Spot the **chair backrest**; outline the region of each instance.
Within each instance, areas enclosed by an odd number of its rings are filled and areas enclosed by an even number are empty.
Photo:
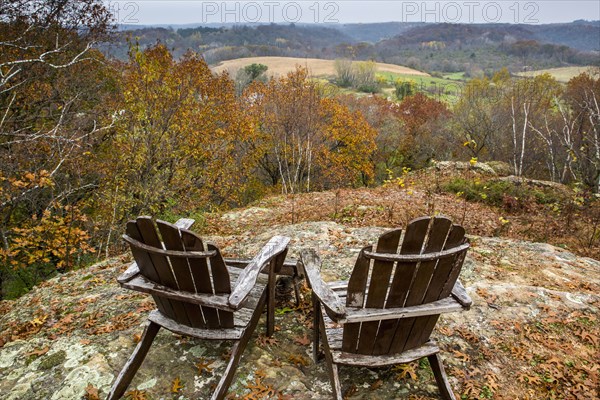
[[[444,217],[423,217],[410,222],[400,243],[402,230],[398,229],[385,233],[378,239],[376,254],[429,255],[425,261],[387,261],[370,257],[372,247],[364,248],[360,253],[348,284],[346,307],[350,309],[365,308],[394,308],[420,305],[442,299],[449,296],[459,275],[467,250],[467,246],[450,256],[440,257],[433,255],[442,251],[456,249],[467,242],[464,229]],[[430,316],[344,324],[342,350],[347,352],[372,355],[395,354],[419,346],[428,340],[440,314]]]
[[[136,221],[128,221],[124,238],[129,244],[135,260],[143,276],[150,280],[173,290],[201,294],[231,294],[231,289],[229,272],[218,248],[210,244],[205,246],[201,238],[192,232],[163,221],[157,220],[155,225],[151,217],[138,217]],[[181,324],[196,328],[218,329],[223,328],[234,328],[233,312],[189,303],[184,300],[176,300],[154,295],[153,297],[159,310],[166,316]],[[193,252],[186,256],[185,252]]]

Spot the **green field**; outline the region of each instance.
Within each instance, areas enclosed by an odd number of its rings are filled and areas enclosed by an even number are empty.
[[[383,93],[390,97],[394,97],[394,82],[399,79],[405,81],[410,81],[414,83],[415,91],[426,93],[436,99],[452,105],[459,99],[464,83],[464,73],[462,72],[444,75],[444,78],[419,76],[386,72],[378,72],[377,77],[384,78],[387,83],[382,89]]]

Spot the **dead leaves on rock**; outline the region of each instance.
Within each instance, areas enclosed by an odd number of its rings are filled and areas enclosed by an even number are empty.
[[[127,400],[149,400],[149,398],[146,392],[137,390],[133,390],[126,393],[125,394],[124,399]]]
[[[91,384],[88,384],[86,388],[85,387],[84,398],[86,400],[100,400],[99,392],[98,389]]]
[[[253,380],[248,382],[245,386],[250,392],[241,397],[242,400],[260,400],[267,399],[288,400],[292,399],[292,396],[282,394],[271,385],[265,382],[266,374],[263,370],[259,370],[255,372]],[[233,395],[232,395],[227,399],[241,398]]]
[[[209,373],[213,372],[213,368],[209,366],[212,365],[213,361],[208,361],[204,358],[200,358],[200,359],[195,365],[197,369],[199,375],[203,375],[204,372]]]
[[[50,347],[48,346],[45,347],[40,349],[38,349],[34,350],[25,354],[26,357],[33,356],[39,357],[45,354],[49,351]]]
[[[279,344],[278,340],[273,337],[269,337],[263,334],[261,334],[257,337],[256,342],[256,344],[260,346],[275,346]]]
[[[413,364],[399,364],[392,367],[392,371],[397,374],[396,375],[396,379],[405,379],[409,378],[413,380],[417,380],[418,378],[417,373]]]
[[[450,375],[462,382],[462,395],[467,398],[514,398],[545,399],[566,397],[576,399],[595,399],[593,393],[600,385],[600,368],[597,363],[598,347],[597,333],[599,326],[596,316],[589,310],[570,311],[540,304],[540,318],[529,321],[489,321],[496,330],[495,335],[481,340],[468,332],[459,332],[460,336],[466,340],[467,349],[452,350],[452,357],[470,365],[468,370],[454,368],[450,369]],[[490,372],[489,363],[495,366],[494,374]]]

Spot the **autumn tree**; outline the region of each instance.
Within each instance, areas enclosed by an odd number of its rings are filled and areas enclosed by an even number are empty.
[[[98,157],[99,169],[102,173],[101,188],[95,200],[95,208],[107,229],[104,242],[105,249],[115,237],[114,230],[120,229],[120,223],[132,216],[146,213],[164,217],[171,214],[181,214],[223,205],[235,205],[239,200],[250,177],[251,154],[246,151],[247,143],[253,140],[251,123],[243,114],[236,99],[234,83],[226,73],[214,76],[202,58],[191,51],[176,61],[164,45],[158,45],[143,51],[133,48],[128,63],[124,65],[120,84],[122,96],[119,102],[119,111],[112,137]]]
[[[600,192],[600,74],[593,75],[585,73],[571,79],[568,83],[563,98],[566,105],[571,110],[562,112],[564,127],[569,134],[565,139],[565,144],[568,144],[568,151],[570,155],[569,166],[572,170],[574,175],[596,192]]]
[[[376,133],[368,124],[360,113],[350,111],[336,100],[325,96],[323,88],[308,78],[306,69],[298,67],[294,72],[288,73],[285,77],[273,78],[267,84],[257,83],[249,88],[244,94],[245,107],[249,115],[253,116],[258,139],[255,150],[261,156],[258,160],[258,172],[273,185],[281,184],[282,193],[296,193],[315,189],[363,184],[371,179],[373,171],[369,158],[375,147],[374,140]]]
[[[411,96],[407,97],[400,103],[399,107],[398,114],[404,125],[406,133],[403,139],[402,148],[402,152],[406,155],[405,166],[415,169],[424,167],[432,158],[447,159],[450,153],[443,130],[446,123],[451,114],[446,105],[439,101],[431,98],[420,92]]]
[[[351,61],[347,59],[337,59],[334,65],[336,73],[336,84],[341,87],[352,87],[357,90],[364,92],[373,93],[379,91],[378,83],[376,77],[376,63],[372,61]]]
[[[112,79],[103,57],[94,47],[97,42],[106,38],[110,31],[111,15],[99,0],[72,1],[8,0],[0,4],[0,227],[1,248],[0,271],[0,298],[2,294],[2,278],[16,273],[18,269],[46,269],[47,265],[68,269],[75,265],[86,246],[76,240],[86,235],[65,235],[67,242],[55,242],[47,233],[52,230],[48,224],[54,225],[55,231],[72,232],[83,228],[83,221],[76,204],[96,186],[94,173],[87,168],[86,154],[92,150],[111,124],[111,112],[103,104],[112,87]],[[63,246],[51,256],[36,257],[44,246]]]
[[[407,132],[401,117],[399,105],[380,96],[365,96],[359,97],[349,94],[336,97],[340,102],[354,112],[360,112],[369,124],[377,133],[375,140],[375,149],[371,155],[371,161],[373,166],[376,183],[382,183],[390,174],[398,176],[402,173],[402,169],[410,156],[406,152],[411,150],[405,147]]]
[[[484,77],[469,80],[464,87],[462,94],[453,108],[452,128],[456,135],[456,144],[461,146],[469,152],[469,157],[475,157],[482,161],[489,160],[496,160],[501,158],[501,147],[498,143],[501,139],[504,123],[502,116],[495,110],[501,98],[499,89],[492,81]]]
[[[540,124],[546,110],[551,108],[559,90],[558,82],[548,74],[543,74],[530,79],[520,79],[504,81],[501,87],[503,94],[503,101],[499,106],[504,107],[510,119],[510,129],[512,140],[512,153],[511,162],[516,176],[522,176],[525,172],[527,157],[534,158],[536,147],[534,133],[531,127]]]
[[[252,63],[238,70],[235,76],[236,90],[238,94],[241,94],[246,87],[255,80],[259,80],[266,83],[267,78],[266,71],[268,70],[268,66],[263,64],[256,63]]]

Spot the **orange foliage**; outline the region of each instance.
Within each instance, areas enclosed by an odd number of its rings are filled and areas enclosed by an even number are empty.
[[[125,67],[121,84],[123,96],[113,141],[109,143],[102,156],[101,168],[105,173],[100,199],[107,215],[114,211],[118,221],[140,213],[162,214],[166,212],[183,213],[203,206],[235,203],[240,197],[248,180],[248,166],[252,156],[244,151],[244,146],[253,139],[251,125],[238,106],[233,81],[225,74],[213,76],[203,59],[193,53],[188,53],[181,60],[175,61],[165,46],[159,45],[141,52],[133,49],[129,62]]]
[[[13,228],[13,234],[10,239],[10,246],[6,249],[0,249],[0,255],[5,263],[13,268],[24,268],[35,265],[52,263],[58,269],[67,270],[76,264],[76,257],[92,251],[92,249],[88,243],[89,236],[87,232],[81,228],[81,224],[86,221],[86,216],[75,206],[58,207],[53,213],[49,210],[45,210],[39,219],[35,214],[23,227]]]
[[[259,172],[274,185],[281,184],[283,193],[293,193],[317,189],[364,184],[371,180],[374,171],[369,159],[375,148],[374,140],[376,133],[360,113],[351,112],[337,100],[325,96],[321,87],[315,82],[309,80],[307,70],[299,67],[294,71],[283,77],[275,78],[266,83],[256,82],[245,91],[243,101],[248,114],[252,114],[260,143],[254,147],[259,155]]]

